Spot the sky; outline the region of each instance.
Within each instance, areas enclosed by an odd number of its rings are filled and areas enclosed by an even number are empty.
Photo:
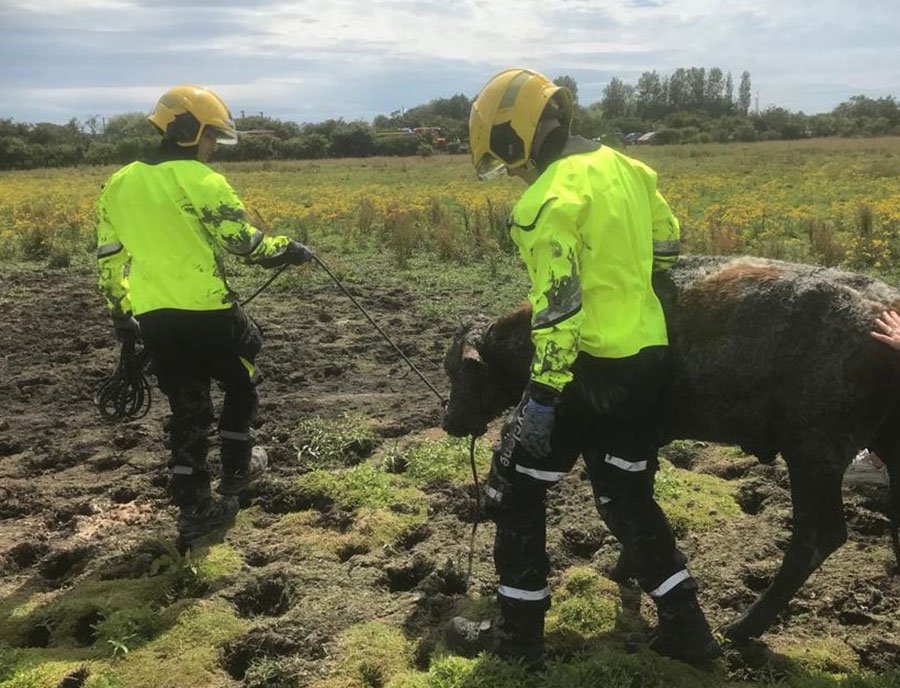
[[[754,97],[762,108],[776,105],[811,113],[828,111],[854,94],[900,96],[900,14],[896,0],[632,0],[621,2],[597,0],[309,0],[0,0],[0,118],[58,122],[131,112],[149,112],[160,95],[171,86],[187,82],[210,87],[226,100],[235,115],[261,113],[302,123],[336,117],[365,120],[461,92],[472,98],[495,72],[511,66],[532,67],[552,78],[566,74],[576,79],[582,104],[596,102],[612,76],[633,84],[644,70],[670,73],[679,67],[718,67],[733,74],[736,87],[742,70],[750,70]]]

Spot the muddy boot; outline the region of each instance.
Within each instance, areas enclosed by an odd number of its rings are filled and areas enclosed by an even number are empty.
[[[207,497],[191,508],[182,508],[178,520],[178,548],[183,551],[190,549],[204,540],[212,540],[211,535],[223,536],[226,529],[232,524],[239,509],[238,499],[233,496],[226,496],[218,499]]]
[[[536,603],[515,601],[499,596],[500,615],[493,620],[472,621],[459,617],[453,618],[446,628],[446,640],[449,648],[463,656],[473,657],[482,652],[487,652],[505,660],[516,661],[533,670],[543,669],[544,659],[544,616],[549,605],[546,600]]]
[[[474,657],[483,652],[490,653],[504,660],[518,661],[530,669],[539,670],[543,668],[544,658],[544,648],[543,639],[518,640],[504,626],[503,620],[499,618],[491,620],[474,621],[455,616],[446,626],[445,635],[447,646],[452,652],[467,657]]]
[[[246,490],[253,482],[264,474],[268,466],[268,462],[266,450],[260,446],[251,447],[249,443],[239,442],[231,440],[222,440],[222,475],[218,489],[219,494],[230,496],[237,496]]]
[[[711,631],[693,590],[676,590],[657,600],[659,623],[656,633],[649,645],[650,649],[658,654],[695,665],[709,662],[722,655],[721,649]]]

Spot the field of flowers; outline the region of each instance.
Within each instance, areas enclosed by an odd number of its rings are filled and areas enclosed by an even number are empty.
[[[633,148],[628,151],[658,169],[661,189],[681,219],[689,252],[744,253],[865,270],[896,278],[900,259],[900,138],[857,140],[824,140],[733,145],[710,145]],[[291,232],[307,240],[329,238],[350,251],[359,241],[376,236],[394,255],[401,268],[414,254],[427,252],[443,260],[465,260],[511,249],[505,231],[505,217],[522,188],[513,178],[487,184],[474,180],[467,156],[429,158],[239,163],[217,165],[234,185],[261,226]],[[87,259],[93,246],[93,205],[102,184],[113,168],[74,168],[0,173],[0,259],[45,261],[58,266]]]

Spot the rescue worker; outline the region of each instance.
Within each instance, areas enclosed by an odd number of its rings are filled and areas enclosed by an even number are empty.
[[[225,278],[223,252],[235,255],[247,262],[265,267],[305,263],[314,256],[308,248],[285,236],[266,237],[248,222],[242,203],[224,177],[206,165],[218,143],[236,144],[238,134],[228,107],[215,93],[205,88],[183,85],[164,92],[148,119],[163,137],[153,160],[133,162],[114,173],[106,183],[97,204],[99,283],[120,338],[140,336],[148,348],[159,387],[168,399],[172,414],[169,429],[171,450],[169,492],[179,511],[178,523],[179,543],[183,549],[231,522],[238,511],[238,496],[268,467],[263,448],[254,448],[250,425],[257,406],[256,386],[260,376],[254,361],[263,340],[256,325],[241,309]],[[209,387],[213,378],[224,388],[224,400],[218,425],[221,465],[218,499],[211,491],[207,454],[208,428],[214,417]]]
[[[598,511],[621,544],[629,573],[617,571],[623,580],[633,575],[658,606],[659,624],[650,647],[658,653],[696,664],[710,660],[721,653],[696,598],[697,586],[676,543],[668,521],[653,497],[661,419],[660,393],[668,374],[667,333],[663,310],[651,284],[653,272],[670,269],[679,254],[680,226],[657,187],[657,176],[649,167],[612,149],[570,133],[573,110],[572,94],[529,69],[510,69],[493,76],[474,101],[469,120],[470,147],[478,177],[486,180],[504,173],[521,178],[529,186],[512,210],[508,226],[531,279],[533,361],[528,389],[506,425],[494,453],[485,496],[486,511],[496,524],[494,559],[499,578],[499,616],[490,622],[453,618],[446,631],[450,647],[464,654],[487,651],[539,667],[544,655],[544,617],[550,605],[549,563],[545,548],[545,496],[583,454]]]

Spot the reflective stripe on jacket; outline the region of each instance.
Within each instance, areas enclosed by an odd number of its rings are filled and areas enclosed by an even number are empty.
[[[657,188],[656,174],[650,168],[607,147],[597,147],[581,138],[572,138],[561,158],[550,164],[514,206],[510,220],[511,235],[527,267],[533,285],[528,297],[533,309],[532,338],[536,350],[530,379],[559,391],[572,379],[571,368],[580,350],[599,358],[624,358],[650,346],[668,344],[663,310],[650,284],[653,270],[671,267],[679,251],[680,225]],[[587,151],[567,154],[572,148]]]
[[[136,315],[165,308],[200,311],[228,309],[235,299],[226,282],[221,251],[226,251],[256,263],[273,259],[285,251],[289,243],[288,237],[265,237],[247,221],[243,205],[224,177],[197,160],[173,160],[156,164],[133,162],[109,177],[98,201],[97,257],[99,266],[99,285],[112,313],[132,312]]]

